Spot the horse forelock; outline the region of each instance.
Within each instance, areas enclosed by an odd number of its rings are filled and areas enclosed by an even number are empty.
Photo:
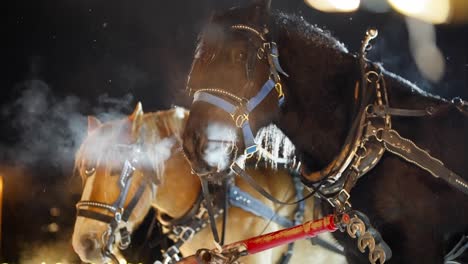
[[[188,115],[188,111],[180,107],[175,107],[169,110],[146,114],[144,120],[144,139],[142,143],[144,147],[142,151],[144,152],[150,164],[147,165],[152,167],[156,181],[162,182],[164,179],[165,163],[181,145],[181,138]]]
[[[145,114],[143,121],[142,129],[139,134],[135,142],[131,144],[128,143],[122,130],[126,128],[128,121],[127,119],[118,120],[106,123],[88,135],[79,148],[75,156],[75,160],[74,171],[79,173],[83,180],[83,172],[90,163],[102,163],[101,159],[106,155],[106,160],[116,160],[123,161],[128,158],[133,158],[126,156],[127,152],[109,151],[111,148],[140,147],[140,152],[145,157],[138,162],[145,167],[151,167],[156,174],[156,179],[161,180],[165,162],[172,154],[173,147],[180,144],[182,132],[189,112],[180,107],[176,107],[171,110]]]
[[[124,120],[117,120],[115,121],[107,122],[100,127],[88,134],[76,152],[75,156],[74,173],[78,172],[84,183],[85,177],[83,172],[90,163],[98,164],[97,163],[108,149],[113,146],[120,143],[118,138],[122,128]]]

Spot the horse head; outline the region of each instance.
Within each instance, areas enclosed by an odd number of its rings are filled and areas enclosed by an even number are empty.
[[[95,263],[107,263],[115,260],[119,253],[118,247],[122,249],[129,245],[131,232],[142,221],[149,210],[156,193],[156,186],[160,179],[155,170],[156,166],[143,144],[147,140],[145,128],[144,115],[140,102],[131,116],[127,118],[102,124],[96,117],[88,117],[88,134],[76,155],[75,168],[81,177],[84,186],[81,200],[77,205],[78,213],[73,234],[73,248],[83,261]]]
[[[274,84],[282,85],[276,72],[277,81],[271,83],[273,91],[263,94],[259,104],[254,106],[248,105],[248,100],[258,94],[259,90],[270,78],[270,74],[274,74],[271,59],[278,61],[270,55],[272,47],[266,39],[269,17],[270,1],[256,1],[247,7],[232,9],[222,14],[215,14],[200,35],[187,85],[187,89],[198,98],[191,107],[191,113],[184,134],[184,151],[191,163],[193,170],[199,175],[226,170],[239,153],[252,146],[241,142],[251,139],[257,130],[271,122],[278,114],[278,99],[281,87]],[[219,99],[205,100],[200,98],[216,96],[228,107],[236,108],[229,112],[215,104]],[[247,123],[249,128],[249,135],[240,132]]]
[[[296,142],[298,152],[308,165],[313,164],[319,169],[327,165],[341,146],[339,141],[344,137],[344,130],[349,124],[349,117],[353,107],[354,89],[359,72],[358,59],[327,32],[311,25],[300,17],[270,11],[270,1],[259,0],[246,7],[230,9],[220,14],[215,14],[200,35],[187,85],[187,89],[193,94],[194,98],[184,136],[184,150],[192,165],[193,170],[199,174],[205,174],[228,169],[229,165],[236,159],[236,153],[243,153],[249,155],[256,150],[252,136],[262,127],[274,122],[292,140]],[[227,142],[233,142],[235,151],[226,151]],[[339,137],[339,140],[328,138],[327,133]],[[306,139],[301,131],[305,128],[309,134]],[[337,89],[340,87],[350,87],[346,89]]]

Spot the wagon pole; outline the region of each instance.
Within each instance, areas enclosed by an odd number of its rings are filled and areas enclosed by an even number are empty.
[[[251,238],[224,246],[221,252],[217,250],[200,249],[196,254],[183,259],[176,263],[183,264],[210,264],[227,263],[231,264],[236,263],[239,257],[257,253],[266,250],[293,242],[297,240],[316,236],[321,233],[328,232],[332,232],[342,228],[343,224],[349,223],[349,215],[343,214],[339,216],[335,215],[329,215],[321,219],[313,221],[309,221],[299,225],[289,228]]]

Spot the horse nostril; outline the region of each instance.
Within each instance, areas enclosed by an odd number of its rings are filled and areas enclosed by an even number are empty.
[[[85,235],[81,237],[80,242],[82,247],[85,252],[89,252],[94,250],[95,248],[95,239],[89,236],[89,235]]]

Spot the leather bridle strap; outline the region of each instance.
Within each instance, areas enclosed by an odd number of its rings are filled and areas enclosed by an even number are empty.
[[[220,97],[214,95],[210,93],[205,89],[195,92],[193,102],[202,101],[220,108],[231,115],[237,127],[241,128],[243,133],[245,148],[245,155],[251,155],[257,151],[258,149],[255,142],[254,137],[249,121],[249,115],[265,98],[276,86],[275,81],[268,79],[257,94],[245,103],[239,101],[237,106]],[[213,90],[209,92],[215,91]]]
[[[234,162],[231,166],[231,169],[244,180],[252,187],[258,192],[266,198],[274,203],[280,204],[283,205],[294,205],[306,200],[316,194],[319,190],[320,186],[314,189],[311,193],[304,197],[295,201],[291,202],[287,202],[278,200],[277,198],[273,196],[268,192],[261,186],[246,172],[241,168],[240,168],[238,164]]]
[[[148,182],[147,181],[143,181],[140,185],[138,189],[130,202],[128,203],[127,208],[125,208],[123,213],[122,216],[122,220],[126,223],[129,219],[133,211],[138,203],[144,192],[146,185]]]
[[[85,209],[78,209],[77,212],[77,216],[79,216],[95,220],[108,224],[109,223],[113,220],[113,217],[105,214],[89,210]]]
[[[222,242],[220,239],[215,220],[215,215],[213,207],[214,207],[214,202],[208,186],[208,181],[205,177],[201,177],[200,179],[204,198],[205,198],[205,205],[208,212],[210,226],[214,239],[216,242],[221,244]]]

